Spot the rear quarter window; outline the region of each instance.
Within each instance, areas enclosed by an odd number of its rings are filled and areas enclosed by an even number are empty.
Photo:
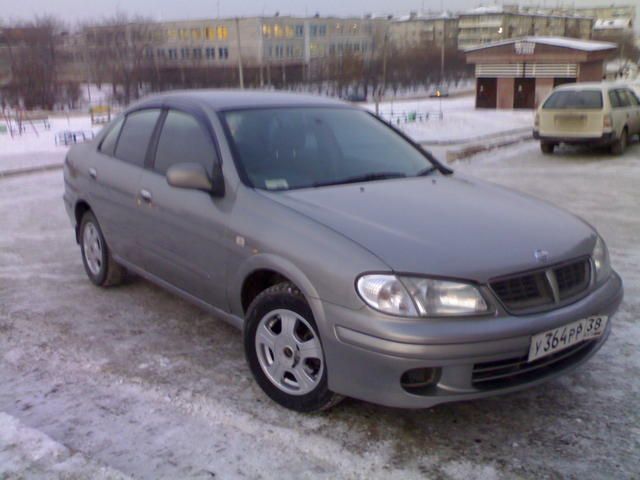
[[[601,91],[597,90],[563,90],[552,93],[551,95],[546,101],[543,106],[543,109],[602,109],[603,105],[603,100]]]
[[[123,117],[114,123],[102,141],[100,145],[99,150],[106,155],[114,156],[117,141],[122,125],[124,121],[124,117]]]

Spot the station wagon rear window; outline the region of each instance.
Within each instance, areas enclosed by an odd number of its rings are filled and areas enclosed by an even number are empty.
[[[561,90],[553,93],[543,105],[543,109],[602,109],[603,103],[602,94],[600,90]]]

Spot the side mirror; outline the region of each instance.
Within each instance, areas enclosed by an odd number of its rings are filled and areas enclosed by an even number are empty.
[[[197,163],[179,163],[172,166],[167,170],[166,175],[167,183],[173,187],[180,188],[202,190],[219,197],[224,196],[224,181],[220,167],[216,166],[213,173],[213,178],[210,178],[203,166]]]

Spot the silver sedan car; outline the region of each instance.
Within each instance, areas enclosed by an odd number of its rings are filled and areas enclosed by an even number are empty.
[[[610,266],[606,243],[587,222],[547,203],[507,189],[453,172],[395,129],[364,110],[330,99],[289,94],[223,91],[195,91],[164,94],[140,101],[114,120],[92,142],[72,147],[64,164],[65,204],[79,243],[86,272],[91,282],[104,287],[118,284],[129,270],[225,319],[243,332],[245,353],[251,373],[268,396],[285,407],[300,411],[327,409],[346,396],[390,406],[420,408],[446,402],[478,398],[534,386],[584,363],[603,345],[612,327],[612,317],[623,297],[622,281]]]

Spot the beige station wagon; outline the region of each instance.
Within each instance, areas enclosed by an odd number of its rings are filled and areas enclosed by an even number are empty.
[[[578,83],[560,86],[552,91],[539,108],[535,118],[534,137],[540,140],[542,152],[546,154],[553,153],[555,147],[561,143],[572,144],[587,144],[599,146],[610,146],[613,154],[623,154],[631,137],[636,134],[640,134],[640,101],[636,93],[627,85],[616,83]]]

